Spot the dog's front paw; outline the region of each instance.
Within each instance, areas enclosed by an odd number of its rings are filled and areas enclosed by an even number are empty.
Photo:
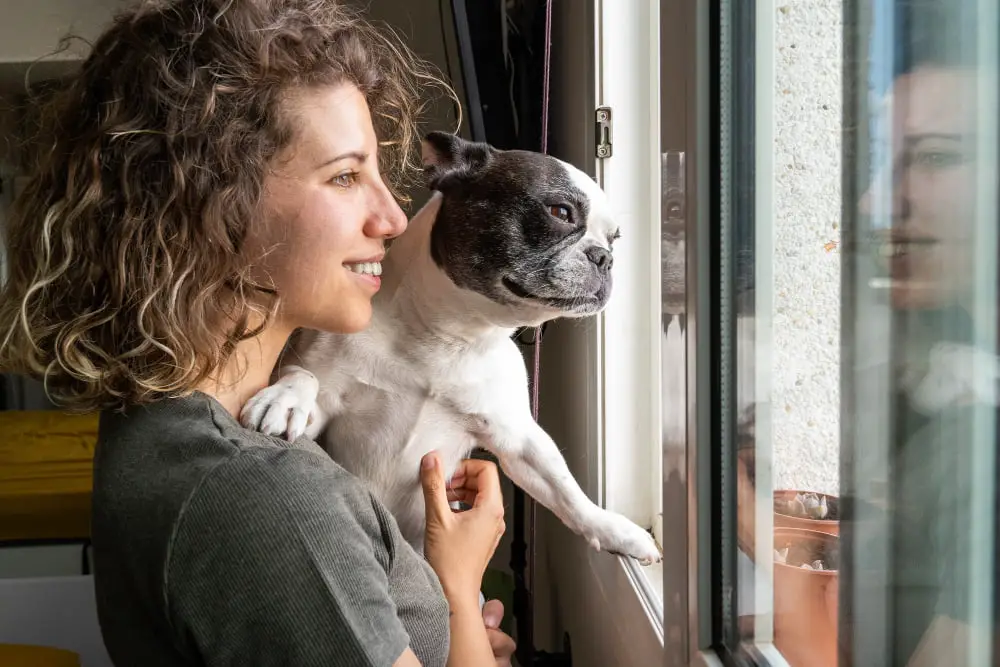
[[[594,549],[634,558],[645,566],[662,560],[662,554],[651,534],[621,515],[607,511],[603,511],[594,521],[584,528],[583,535]]]
[[[275,436],[285,436],[288,441],[293,441],[304,433],[317,407],[318,383],[313,374],[302,371],[296,371],[281,378],[278,382],[263,389],[256,394],[246,403],[241,411],[240,420],[244,427]]]

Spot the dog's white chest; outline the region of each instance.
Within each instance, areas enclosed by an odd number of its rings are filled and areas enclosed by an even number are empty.
[[[452,451],[460,458],[476,445],[477,418],[460,413],[448,394],[437,392],[431,387],[415,385],[385,389],[354,380],[343,397],[343,411],[332,418],[324,435],[324,445],[337,460],[380,487],[392,486],[400,476],[415,480],[420,458],[434,448],[446,456]]]
[[[378,367],[340,367],[342,372],[327,378],[320,397],[336,392],[340,397],[339,405],[322,436],[322,446],[343,466],[366,481],[380,500],[395,516],[405,537],[411,542],[418,541],[423,530],[424,512],[419,479],[419,462],[432,449],[440,454],[447,476],[477,446],[485,445],[487,419],[482,412],[495,397],[488,392],[504,392],[503,382],[496,383],[495,362],[487,356],[455,363],[415,364],[400,358]]]

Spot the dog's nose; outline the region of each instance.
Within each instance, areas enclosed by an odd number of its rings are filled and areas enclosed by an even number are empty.
[[[599,246],[592,246],[586,250],[586,255],[598,268],[604,272],[609,272],[613,264],[613,255],[607,250]]]

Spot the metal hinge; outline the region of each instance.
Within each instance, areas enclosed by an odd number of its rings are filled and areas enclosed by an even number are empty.
[[[611,157],[613,148],[612,125],[612,109],[607,106],[597,107],[595,114],[596,128],[595,142],[596,140],[596,157],[600,159]]]

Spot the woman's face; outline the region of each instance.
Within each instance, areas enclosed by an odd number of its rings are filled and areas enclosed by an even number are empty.
[[[972,264],[976,193],[975,134],[976,127],[975,74],[967,70],[939,68],[918,69],[896,80],[891,95],[891,173],[882,173],[861,200],[861,213],[875,215],[875,193],[885,193],[892,227],[883,236],[880,251],[892,280],[891,295],[893,307],[907,309],[933,308],[954,304],[968,290]]]
[[[262,257],[256,278],[276,288],[282,301],[276,324],[287,329],[304,327],[333,332],[349,333],[365,329],[371,318],[371,301],[380,286],[381,260],[385,251],[385,241],[404,232],[408,220],[381,179],[377,162],[377,141],[366,99],[354,85],[347,84],[296,91],[284,105],[295,134],[290,146],[276,158],[265,181],[264,221],[251,237],[250,247]]]

